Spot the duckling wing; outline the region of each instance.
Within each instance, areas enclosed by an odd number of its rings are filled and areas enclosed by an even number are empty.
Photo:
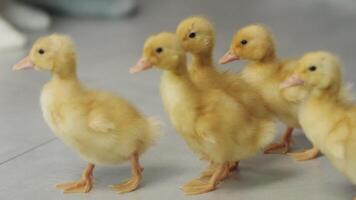
[[[105,132],[117,131],[126,127],[133,123],[136,119],[140,118],[140,116],[133,106],[132,106],[125,100],[118,97],[105,92],[94,92],[90,95],[92,95],[91,101],[88,105],[88,127],[94,131],[106,133]]]
[[[106,132],[111,131],[115,129],[115,124],[106,116],[102,114],[104,113],[98,113],[98,110],[93,110],[90,114],[89,120],[88,121],[88,125],[93,131],[100,132]]]
[[[233,126],[235,129],[236,121],[239,117],[239,106],[234,99],[222,92],[218,90],[212,90],[205,95],[200,110],[200,115],[197,120],[196,125],[196,132],[199,137],[204,140],[210,143],[215,144],[219,140],[225,135],[230,132]]]

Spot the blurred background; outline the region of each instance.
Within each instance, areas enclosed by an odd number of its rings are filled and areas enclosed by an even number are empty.
[[[299,58],[305,51],[327,50],[339,55],[344,67],[345,81],[356,82],[356,0],[183,0],[0,0],[0,199],[13,200],[30,199],[182,199],[192,197],[184,197],[179,189],[180,185],[198,174],[204,165],[190,151],[172,128],[163,109],[158,88],[160,72],[153,71],[132,76],[127,72],[140,56],[143,43],[149,35],[162,31],[174,31],[180,20],[192,15],[202,15],[207,17],[216,25],[217,40],[213,58],[217,59],[225,53],[236,30],[251,23],[262,23],[269,27],[274,34],[279,56],[283,58]],[[79,76],[88,87],[104,89],[118,94],[131,101],[145,114],[156,116],[164,122],[164,136],[155,147],[144,156],[142,162],[145,168],[144,181],[141,189],[131,194],[118,196],[106,186],[119,182],[130,175],[129,165],[125,165],[112,168],[100,167],[95,171],[96,185],[91,193],[83,195],[63,195],[51,186],[57,183],[78,178],[85,163],[77,155],[56,139],[43,120],[38,103],[41,87],[49,79],[49,75],[32,71],[17,73],[11,72],[11,66],[26,55],[36,37],[58,32],[70,35],[77,44]],[[328,200],[351,199],[355,194],[354,187],[322,157],[315,160],[300,163],[282,155],[260,155],[241,164],[241,171],[225,182],[221,189],[209,194],[200,196],[192,199],[280,199],[287,200],[302,199]],[[311,146],[299,130],[295,140],[294,151]],[[238,71],[245,63],[236,62],[222,67]]]

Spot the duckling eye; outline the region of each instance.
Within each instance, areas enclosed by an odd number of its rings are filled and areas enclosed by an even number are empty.
[[[245,45],[249,42],[246,40],[242,40],[239,42],[243,45]]]
[[[310,66],[309,69],[309,71],[316,71],[317,69],[317,67],[313,65],[314,66]]]
[[[196,37],[196,33],[195,32],[191,32],[189,35],[189,38],[195,38]]]
[[[156,48],[155,52],[161,54],[159,53],[163,52],[163,49],[161,47],[157,47],[159,48]]]
[[[42,49],[40,49],[39,48],[38,53],[42,55],[43,54],[46,52]]]

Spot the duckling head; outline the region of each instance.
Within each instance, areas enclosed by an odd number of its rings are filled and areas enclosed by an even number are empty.
[[[193,54],[202,54],[211,53],[214,47],[215,39],[215,34],[214,27],[209,20],[203,17],[194,16],[186,19],[181,22],[177,27],[176,33],[185,51],[189,52]]]
[[[174,33],[163,32],[156,35],[149,37],[146,41],[143,50],[143,54],[142,58],[138,61],[136,65],[130,69],[130,73],[135,73],[143,71],[151,68],[154,66],[160,69],[164,70],[177,71],[184,70],[185,66],[186,58],[185,53],[179,42],[179,41]]]
[[[53,73],[65,76],[75,73],[76,69],[76,63],[75,48],[73,43],[71,39],[67,36],[59,34],[54,34],[41,38],[36,41],[32,47],[28,56],[23,59],[17,64],[13,66],[13,70],[17,70],[28,69],[33,68],[37,70],[48,70]]]
[[[295,71],[294,75],[290,76],[286,81],[282,83],[281,87],[284,88],[299,86],[303,86],[310,90],[316,90],[323,91],[328,90],[338,92],[342,83],[342,79],[340,63],[337,57],[330,53],[321,51],[316,52],[311,52],[304,55],[298,62],[298,66]]]
[[[272,35],[269,30],[265,27],[261,25],[250,25],[243,28],[236,33],[233,38],[231,43],[230,50],[218,61],[222,64],[225,64],[240,59],[254,61],[261,61],[267,58],[275,56],[275,48],[273,40]]]

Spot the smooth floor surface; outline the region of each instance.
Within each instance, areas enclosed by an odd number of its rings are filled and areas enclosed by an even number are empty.
[[[141,158],[145,170],[143,182],[139,190],[128,194],[118,195],[107,186],[122,181],[130,176],[129,164],[111,167],[98,166],[95,170],[95,186],[89,194],[64,194],[52,187],[57,183],[78,179],[86,164],[79,156],[58,140],[43,121],[39,106],[39,96],[42,85],[49,79],[49,74],[32,71],[12,72],[10,67],[29,51],[0,52],[0,199],[12,200],[31,199],[127,199],[131,200],[152,199],[212,199],[255,200],[259,199],[308,200],[351,200],[356,194],[355,188],[322,156],[313,161],[297,162],[284,155],[260,155],[242,162],[240,170],[219,185],[219,189],[211,193],[192,197],[184,196],[178,186],[196,177],[205,166],[187,147],[171,126],[163,109],[158,90],[160,73],[155,71],[134,75],[129,75],[128,70],[140,56],[143,43],[146,37],[159,31],[175,31],[175,27],[181,19],[194,14],[206,15],[215,23],[217,31],[215,59],[224,54],[236,29],[251,23],[263,23],[270,27],[274,34],[280,57],[298,57],[307,51],[323,49],[337,53],[343,61],[346,82],[356,81],[356,42],[355,38],[356,26],[356,6],[352,1],[312,0],[287,1],[283,0],[222,1],[206,0],[195,1],[185,0],[151,0],[142,2],[136,16],[120,20],[55,18],[53,29],[49,32],[59,32],[71,35],[77,43],[79,70],[80,77],[87,86],[109,90],[120,95],[133,102],[144,114],[160,118],[165,125],[163,129],[164,134],[155,146]],[[297,131],[294,138],[294,150],[300,150],[311,146],[301,132]],[[243,66],[244,62],[236,62],[223,67],[238,70]],[[43,35],[48,33],[41,33],[34,36]],[[281,125],[278,133],[283,130]]]

